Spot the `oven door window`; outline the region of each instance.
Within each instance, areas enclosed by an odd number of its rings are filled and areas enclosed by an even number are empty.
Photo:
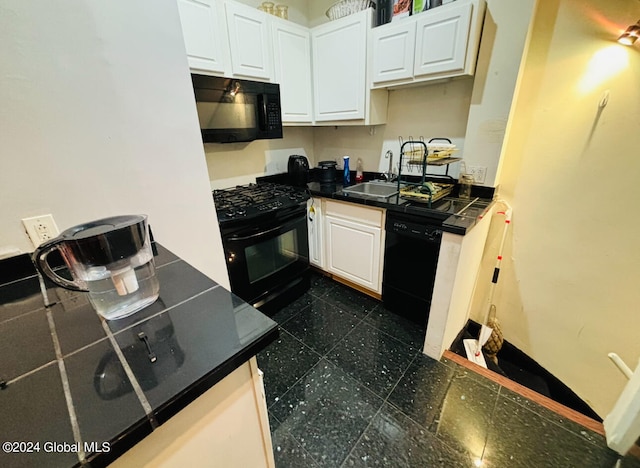
[[[247,302],[254,304],[261,298],[269,295],[279,288],[298,279],[309,267],[308,234],[306,220],[306,209],[302,209],[284,220],[275,220],[270,223],[256,225],[223,237],[223,241],[227,258],[227,265],[232,291]]]
[[[245,256],[249,283],[253,284],[271,276],[293,264],[299,260],[299,248],[297,240],[298,236],[296,230],[291,230],[279,235],[276,237],[245,248]]]

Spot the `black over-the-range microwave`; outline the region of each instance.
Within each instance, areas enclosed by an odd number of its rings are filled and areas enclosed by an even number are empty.
[[[269,139],[282,138],[282,125],[280,91],[278,84],[258,82],[246,80],[191,74],[200,125],[204,142],[217,142],[221,143],[246,142],[261,139]]]

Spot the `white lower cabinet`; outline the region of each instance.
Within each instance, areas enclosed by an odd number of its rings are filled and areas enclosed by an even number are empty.
[[[368,207],[330,200],[326,200],[324,217],[325,251],[325,270],[337,276],[374,292],[380,294],[382,289],[382,278],[384,238],[384,228],[385,210],[380,208]]]

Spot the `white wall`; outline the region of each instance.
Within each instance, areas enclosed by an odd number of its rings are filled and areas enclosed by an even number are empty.
[[[637,244],[640,227],[636,204],[640,197],[638,149],[640,145],[640,45],[629,48],[614,43],[617,36],[640,17],[640,5],[637,1],[617,0],[608,1],[546,0],[538,3],[528,54],[525,59],[503,151],[503,164],[499,173],[500,195],[513,205],[514,216],[495,302],[505,337],[570,387],[602,416],[607,414],[625,384],[624,376],[608,361],[607,352],[616,351],[632,368],[640,356],[638,305],[640,301],[640,249]],[[608,105],[599,110],[599,103],[607,89],[610,93]]]
[[[207,173],[176,5],[173,0],[130,0],[126,2],[27,2],[20,0],[4,0],[0,6],[0,38],[2,45],[0,76],[0,196],[2,203],[0,214],[0,247],[14,246],[24,251],[33,250],[19,222],[22,217],[51,213],[61,229],[105,216],[133,213],[148,213],[156,239],[218,282],[229,286]]]
[[[399,136],[406,142],[411,136],[414,140],[422,137],[426,140],[435,137],[448,137],[461,148],[464,146],[464,137],[470,104],[473,79],[467,78],[448,82],[390,91],[387,119],[387,124],[373,127],[315,127],[314,132],[315,140],[314,153],[317,161],[338,159],[345,155],[350,155],[352,162],[361,157],[365,171],[376,171],[387,168],[380,166],[381,156],[389,149],[394,153],[394,162],[399,160],[400,147]]]
[[[486,180],[481,185],[494,186],[504,136],[525,41],[535,0],[487,0],[487,6],[483,29],[465,138],[464,155],[467,166],[487,166]]]

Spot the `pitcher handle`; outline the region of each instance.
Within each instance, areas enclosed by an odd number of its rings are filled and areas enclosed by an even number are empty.
[[[86,292],[87,290],[80,287],[76,282],[70,281],[60,276],[54,272],[47,260],[48,255],[55,249],[59,249],[59,245],[65,240],[58,238],[56,238],[42,244],[34,251],[32,258],[34,264],[39,272],[50,279],[59,286],[69,290]]]

